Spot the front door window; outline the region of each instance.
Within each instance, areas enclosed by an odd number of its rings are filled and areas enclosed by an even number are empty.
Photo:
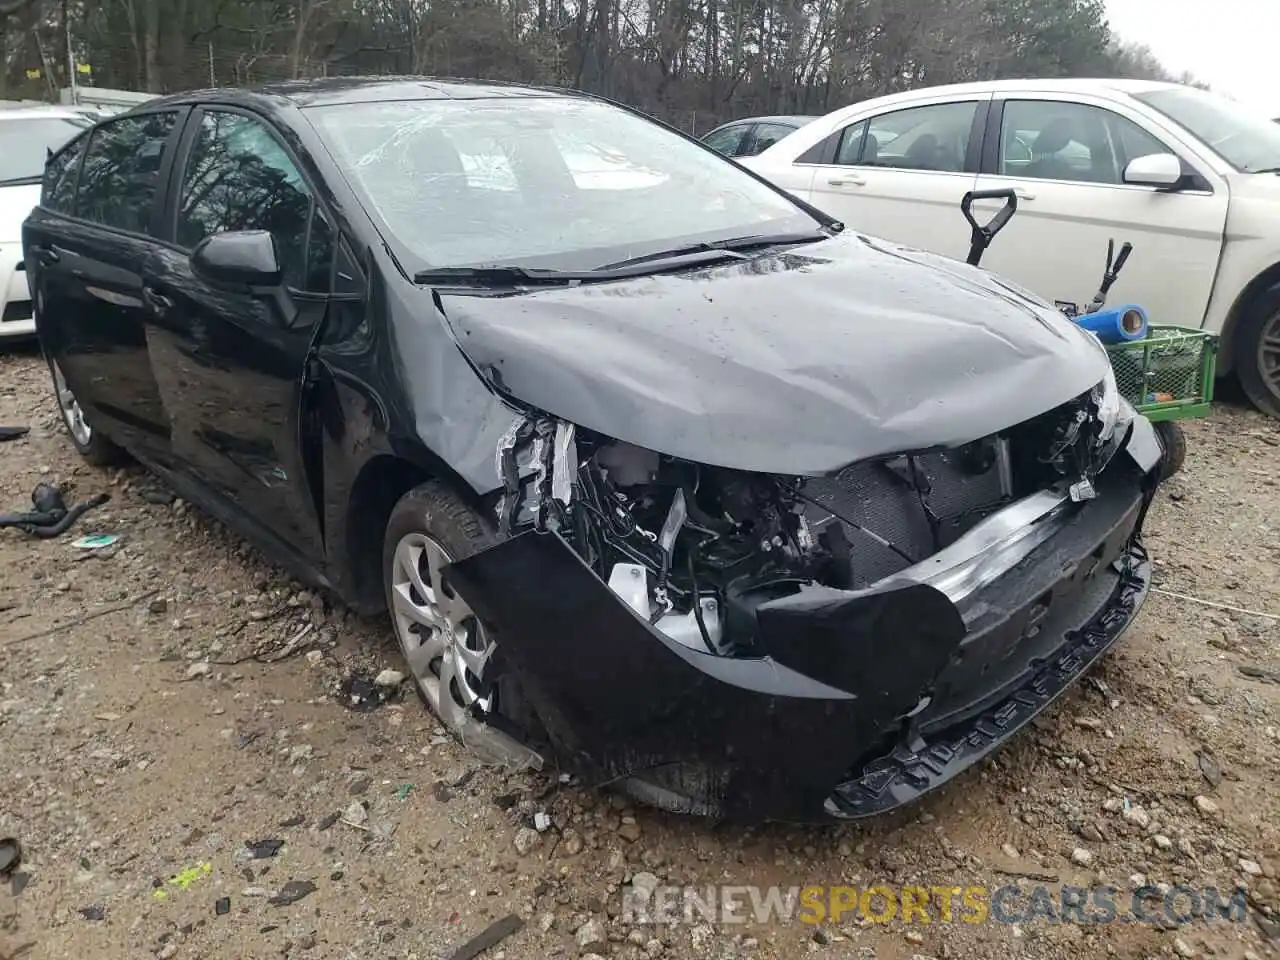
[[[1102,107],[1065,101],[1011,100],[1004,105],[998,171],[1001,175],[1034,179],[1064,180],[1106,185],[1121,185],[1126,164],[1139,156],[1172,152],[1132,121]]]
[[[210,110],[202,117],[199,131],[188,160],[179,200],[176,239],[184,247],[193,248],[210,235],[226,231],[267,230],[273,235],[286,286],[304,289],[308,275],[306,257],[312,202],[311,191],[277,139],[261,122],[238,113]]]

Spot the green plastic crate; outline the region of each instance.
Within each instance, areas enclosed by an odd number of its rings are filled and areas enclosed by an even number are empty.
[[[1147,337],[1140,341],[1131,341],[1107,347],[1119,391],[1136,409],[1154,422],[1204,416],[1208,414],[1213,397],[1218,340],[1216,335],[1192,328],[1150,325]]]

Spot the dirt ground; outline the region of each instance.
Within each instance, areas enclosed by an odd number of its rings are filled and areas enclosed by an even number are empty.
[[[1238,406],[1220,405],[1213,419],[1191,425],[1189,461],[1155,506],[1147,529],[1160,589],[1266,614],[1237,613],[1155,593],[1124,643],[1077,688],[989,763],[900,815],[844,829],[737,828],[631,808],[617,798],[561,783],[555,772],[517,773],[480,766],[442,732],[413,697],[360,713],[333,695],[345,675],[399,667],[388,627],[326,606],[217,524],[168,496],[138,468],[107,472],[82,465],[65,439],[39,358],[22,352],[0,356],[0,423],[31,425],[29,437],[0,445],[0,509],[22,509],[41,477],[65,486],[77,501],[104,490],[113,498],[62,538],[44,541],[0,530],[0,834],[20,840],[25,860],[0,890],[0,958],[439,958],[512,913],[525,922],[483,957],[869,958],[1262,957],[1280,955],[1280,835],[1280,426]],[[620,917],[620,884],[638,884],[1020,886],[1114,883],[1123,909],[1136,885],[1248,888],[1249,916],[1242,922],[1055,924],[1043,915],[1020,922],[877,922],[850,913],[836,922],[633,924]],[[115,546],[92,552],[72,545],[84,533],[118,534]]]

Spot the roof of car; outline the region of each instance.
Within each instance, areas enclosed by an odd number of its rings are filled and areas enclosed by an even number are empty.
[[[748,123],[778,123],[791,125],[796,124],[802,125],[817,119],[819,115],[769,115],[747,117],[727,122],[720,126],[727,126]]]
[[[160,106],[209,101],[253,103],[290,103],[299,107],[306,107],[346,103],[368,103],[381,101],[514,98],[568,96],[584,96],[575,91],[478,80],[408,76],[372,76],[368,77],[339,77],[279,82],[251,88],[222,88],[191,91],[140,103],[138,109],[151,109]]]
[[[1120,92],[1134,94],[1184,86],[1173,82],[1108,78],[1014,78],[994,81],[984,81],[916,88],[887,96],[882,99],[926,95],[939,95],[973,93],[994,93],[1031,90],[1050,92]]]

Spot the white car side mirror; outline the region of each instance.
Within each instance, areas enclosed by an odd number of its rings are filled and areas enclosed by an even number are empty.
[[[1168,153],[1159,153],[1136,158],[1127,165],[1123,179],[1126,184],[1159,187],[1173,187],[1181,181],[1183,175],[1181,162],[1175,155]]]

